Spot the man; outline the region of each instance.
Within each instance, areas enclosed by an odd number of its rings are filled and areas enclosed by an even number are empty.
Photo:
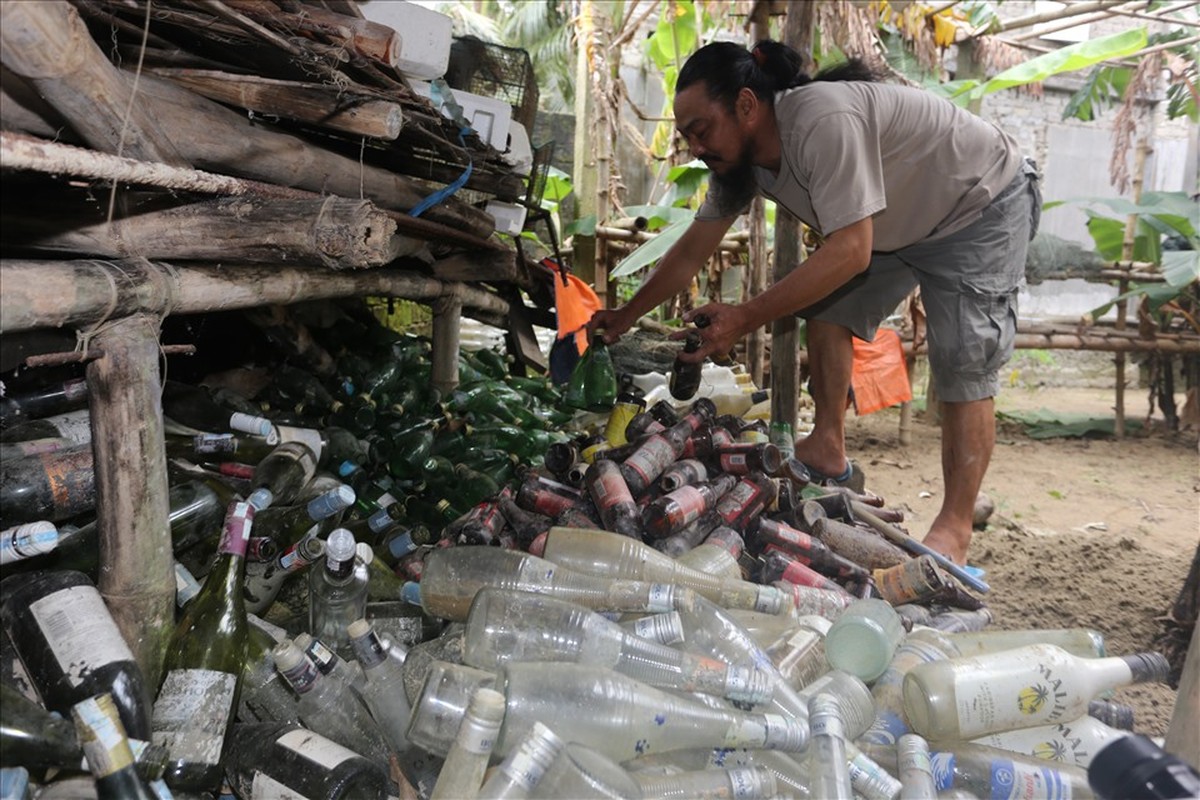
[[[732,43],[713,43],[694,53],[680,72],[675,101],[676,126],[693,154],[713,170],[709,193],[692,224],[625,307],[598,312],[588,325],[612,342],[643,315],[687,286],[757,191],[771,198],[824,235],[823,245],[785,278],[741,305],[711,304],[685,315],[686,322],[703,313],[711,321],[692,360],[727,351],[744,335],[789,313],[805,317],[815,414],[813,433],[795,444],[796,456],[818,474],[843,482],[852,475],[845,451],[844,426],[853,355],[852,335],[870,341],[879,323],[919,284],[927,316],[930,362],[938,396],[943,402],[942,460],[945,489],[943,504],[923,541],[959,564],[966,564],[974,505],[995,443],[994,404],[999,370],[1012,354],[1016,323],[1016,292],[1023,275],[1027,245],[1036,230],[1040,205],[1035,166],[1021,157],[1011,137],[998,128],[924,91],[879,83],[856,61],[812,79],[802,73],[799,53],[779,43],[763,41],[751,51]]]

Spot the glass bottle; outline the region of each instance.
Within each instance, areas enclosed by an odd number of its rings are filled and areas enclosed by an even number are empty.
[[[716,460],[723,472],[738,475],[744,475],[754,471],[762,472],[768,475],[776,475],[782,469],[783,455],[778,447],[768,442],[748,444],[734,443],[713,448]]]
[[[255,614],[261,613],[271,606],[285,581],[288,577],[308,567],[324,555],[325,542],[316,538],[305,538],[290,546],[270,562],[255,562],[247,564],[245,584],[243,591],[247,612]]]
[[[776,498],[778,489],[774,481],[762,473],[752,472],[740,480],[728,493],[723,496],[714,509],[722,524],[735,530],[748,530],[753,520],[759,516]]]
[[[534,722],[528,734],[481,787],[477,795],[480,800],[522,800],[528,797],[541,781],[550,765],[566,745],[556,734],[540,722]]]
[[[714,508],[717,502],[738,482],[734,475],[723,474],[717,476],[710,483],[682,486],[655,500],[648,505],[642,515],[647,534],[655,538],[664,538],[678,532],[694,522]]]
[[[509,526],[515,535],[518,549],[527,551],[534,540],[540,535],[545,533],[553,524],[553,519],[544,515],[522,509],[512,497],[501,497],[498,502],[498,506]]]
[[[675,400],[684,401],[691,399],[696,393],[701,382],[703,362],[686,362],[677,357],[672,367],[669,382],[670,393]],[[681,353],[690,354],[699,350],[702,345],[702,338],[699,331],[688,331]]]
[[[636,503],[623,477],[622,470],[614,461],[600,460],[593,463],[587,470],[584,481],[600,515],[606,529],[620,534],[640,542],[642,533],[642,520]]]
[[[58,530],[54,523],[46,521],[36,521],[15,526],[0,532],[0,566],[4,566],[51,552],[58,546],[60,538]]]
[[[540,783],[534,789],[530,797],[552,800],[567,798],[615,800],[630,800],[649,797],[630,773],[607,756],[579,743],[569,742],[551,764]],[[675,795],[685,797],[694,796],[681,791]]]
[[[263,417],[231,411],[215,403],[205,389],[166,379],[163,383],[162,406],[164,416],[174,421],[199,431],[218,432],[240,432],[265,437],[272,434],[272,423]]]
[[[505,705],[505,696],[491,689],[479,688],[472,697],[430,796],[430,800],[474,800],[477,796],[503,720]]]
[[[974,611],[944,611],[933,616],[924,624],[928,627],[947,633],[974,632],[980,632],[995,620],[988,608],[984,607]]]
[[[616,403],[608,418],[604,431],[604,438],[615,447],[624,444],[628,441],[625,433],[631,420],[646,408],[644,393],[633,383],[631,375],[622,375],[620,379],[620,389],[616,398]]]
[[[1054,645],[1076,656],[1083,658],[1101,658],[1107,655],[1104,637],[1099,631],[1083,628],[1062,629],[1036,629],[1001,631],[969,631],[949,633],[948,637],[962,656],[978,656],[1016,648],[1031,644],[1047,644]]]
[[[6,443],[15,443],[25,441],[62,438],[74,446],[91,444],[91,424],[89,411],[85,408],[51,416],[41,419],[29,420],[4,429],[0,434],[0,439]]]
[[[574,662],[610,668],[652,686],[686,692],[702,692],[753,705],[765,701],[772,693],[765,676],[748,667],[734,667],[716,659],[697,657],[626,632],[619,625],[579,605],[553,597],[485,588],[477,594],[468,617],[463,650],[463,662],[473,667],[496,671],[506,662]]]
[[[842,670],[869,682],[875,680],[887,669],[904,635],[902,623],[891,605],[881,600],[872,598],[860,600],[850,605],[834,623],[825,638],[825,653],[831,667]]]
[[[659,485],[664,492],[671,492],[683,486],[701,484],[707,481],[708,477],[707,469],[702,461],[695,459],[680,459],[672,464],[662,475],[659,480]]]
[[[847,762],[845,729],[837,698],[826,694],[820,694],[809,701],[809,720],[811,729],[812,749],[810,760],[813,778],[812,789],[813,796],[825,800],[852,800],[853,794]]]
[[[103,694],[81,701],[71,709],[80,744],[95,779],[96,794],[99,800],[154,800],[155,795],[137,773],[130,744],[111,696]]]
[[[1080,768],[1046,761],[976,744],[958,743],[951,747],[937,749],[932,756],[932,771],[939,794],[952,790],[965,790],[978,797],[999,798],[1028,798],[1032,800],[1050,800],[1054,798],[1086,799],[1096,797],[1088,786],[1087,773]]]
[[[833,623],[822,617],[810,615],[796,619],[797,628],[787,638],[767,649],[780,672],[794,688],[799,690],[830,670],[824,648],[824,638]]]
[[[523,509],[553,518],[566,511],[579,505],[583,498],[579,490],[542,475],[531,473],[522,483],[517,493],[516,502]]]
[[[677,423],[661,433],[651,435],[640,441],[635,450],[621,463],[621,471],[630,490],[635,496],[640,496],[678,459],[684,455],[686,445],[690,438],[713,418],[715,408],[710,400],[702,398],[693,404],[688,413]]]
[[[57,437],[45,437],[17,442],[0,442],[0,461],[9,461],[44,453],[50,453],[69,448],[74,444],[65,438]]]
[[[1022,728],[972,739],[976,743],[1041,759],[1069,764],[1087,769],[1099,751],[1114,739],[1127,736],[1127,732],[1112,728],[1087,714],[1077,719],[1056,724]]]
[[[350,689],[357,694],[365,685],[365,676],[361,665],[354,659],[345,660],[319,640],[307,633],[300,633],[293,640],[294,645],[305,654],[326,680]]]
[[[758,579],[765,583],[782,583],[800,587],[812,588],[845,595],[852,597],[842,586],[783,550],[774,545],[767,545],[757,560],[758,568]]]
[[[932,758],[928,742],[918,734],[906,733],[899,737],[896,748],[899,778],[903,787],[898,800],[925,800],[938,796],[932,769]]]
[[[287,442],[277,446],[255,467],[251,483],[253,489],[265,489],[269,491],[271,499],[268,505],[289,505],[294,502],[299,492],[314,476],[317,466],[316,455],[309,446],[299,442]]]
[[[763,550],[770,544],[782,550],[802,563],[836,576],[840,579],[851,579],[859,581],[866,581],[872,576],[866,569],[836,553],[823,542],[785,523],[765,517],[760,517],[754,529],[753,537],[756,549]]]
[[[67,715],[76,703],[101,693],[110,693],[120,713],[124,729],[136,739],[151,739],[151,696],[138,665],[98,591],[87,576],[77,571],[39,571],[13,575],[0,582],[0,620],[16,647],[22,665],[48,710]]]
[[[683,632],[681,620],[677,612],[672,611],[655,614],[644,615],[618,623],[625,631],[633,635],[666,645],[672,645],[683,641]]]
[[[5,766],[20,766],[32,771],[51,768],[78,767],[84,757],[73,723],[49,712],[7,683],[0,683],[0,749],[3,753]]]
[[[96,492],[92,448],[89,443],[62,450],[30,456],[16,460],[0,462],[0,505],[3,509],[6,523],[14,524],[44,520],[58,522],[94,509],[96,502]]]
[[[628,580],[614,580],[580,573],[535,556],[504,549],[456,547],[432,550],[425,559],[421,582],[405,584],[405,600],[420,606],[430,615],[453,621],[466,621],[474,596],[485,586],[550,595],[577,603],[593,610],[601,610],[660,613],[672,610],[677,590],[671,585]]]
[[[274,504],[255,516],[255,534],[271,537],[281,547],[292,545],[307,537],[319,535],[319,531],[313,531],[314,526],[343,512],[354,503],[355,496],[352,488],[344,484],[340,484],[334,488],[317,496],[305,504],[288,506]]]
[[[773,587],[757,585],[744,581],[722,581],[710,575],[684,567],[669,557],[640,542],[605,531],[592,531],[557,527],[550,530],[543,555],[546,560],[576,571],[605,577],[675,584],[693,589],[727,608],[747,608],[775,614],[783,609],[784,594]]]
[[[306,798],[310,800],[383,800],[389,796],[389,781],[383,768],[349,749],[294,722],[239,723],[233,728],[226,770],[229,784],[238,796],[249,798]]]
[[[699,798],[733,797],[750,799],[775,797],[778,790],[778,783],[774,774],[768,768],[751,766],[690,771],[672,775],[636,775],[635,779],[641,790],[643,800],[662,800],[681,797]]]
[[[27,420],[37,419],[84,407],[87,403],[87,386],[85,378],[76,378],[60,383],[54,383],[29,391],[13,394],[0,398],[0,427],[7,428]]]
[[[343,528],[332,531],[326,541],[324,559],[320,568],[310,569],[309,632],[340,655],[349,655],[352,651],[347,630],[350,623],[364,615],[368,592],[368,577],[357,574],[355,568],[356,546],[353,535]]]
[[[1159,653],[1144,653],[1119,657],[1083,659],[1052,645],[1030,645],[981,657],[959,658],[919,665],[904,676],[904,706],[913,730],[931,740],[962,740],[1018,728],[1055,723],[1078,718],[1086,713],[1088,702],[1104,690],[1136,683],[1164,681],[1170,669],[1167,660]]]
[[[308,657],[290,640],[285,639],[272,651],[276,666],[298,697],[298,710],[300,722],[306,727],[381,766],[388,764],[391,754],[383,733],[363,704],[344,683],[324,677]]]
[[[242,674],[242,687],[237,714],[237,719],[243,722],[294,722],[298,720],[298,710],[295,696],[275,667],[273,649],[288,636],[285,631],[253,614],[248,614],[248,634],[247,655]]]
[[[1134,710],[1132,706],[1104,700],[1092,700],[1088,706],[1088,715],[1093,717],[1111,727],[1130,732],[1134,731]]]
[[[169,786],[185,791],[212,791],[219,787],[221,779],[221,757],[238,702],[249,634],[242,590],[244,578],[244,556],[255,513],[250,503],[232,502],[226,516],[215,565],[209,573],[199,594],[188,604],[167,645],[161,685],[153,711],[154,742],[167,748],[172,757],[164,777]]]

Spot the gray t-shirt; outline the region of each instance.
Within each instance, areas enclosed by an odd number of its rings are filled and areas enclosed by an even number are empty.
[[[776,94],[775,111],[781,137],[782,159],[779,174],[755,166],[755,185],[735,194],[712,182],[696,218],[702,220],[722,219],[744,213],[756,189],[825,235],[870,216],[873,220],[873,250],[887,253],[921,241],[944,237],[971,224],[1016,175],[1022,160],[1014,139],[998,127],[928,92],[901,86],[867,82],[815,82]]]

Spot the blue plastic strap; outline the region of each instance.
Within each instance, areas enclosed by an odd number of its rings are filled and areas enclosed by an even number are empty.
[[[451,90],[441,78],[430,83],[431,97],[437,110],[445,110],[449,116],[459,127],[458,138],[461,145],[465,148],[465,136],[474,131],[464,117],[462,108],[454,99]],[[462,174],[452,182],[424,199],[408,212],[412,217],[418,217],[430,208],[440,203],[454,194],[463,187],[473,172],[473,162],[468,153],[468,164]]]

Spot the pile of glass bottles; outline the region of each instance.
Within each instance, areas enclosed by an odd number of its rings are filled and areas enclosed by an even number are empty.
[[[144,675],[96,588],[99,564],[85,392],[77,380],[0,402],[0,577],[0,793],[4,797],[424,798],[927,797],[958,791],[981,796],[1106,797],[1115,772],[1088,785],[1088,767],[1115,741],[1142,766],[1121,773],[1123,792],[1161,761],[1134,733],[1131,710],[1097,698],[1110,688],[1165,678],[1166,661],[1155,653],[1108,655],[1100,633],[1085,629],[988,631],[988,608],[928,556],[913,557],[858,522],[855,507],[900,523],[880,498],[812,485],[782,435],[706,400],[646,406],[630,382],[617,382],[604,353],[593,352],[568,404],[542,379],[511,376],[503,358],[489,351],[461,354],[459,389],[443,398],[429,388],[429,342],[367,326],[323,331],[340,371],[326,377],[282,365],[255,399],[169,382],[165,391],[178,614],[160,676]],[[1196,789],[1188,765],[1168,764],[1180,791]]]

